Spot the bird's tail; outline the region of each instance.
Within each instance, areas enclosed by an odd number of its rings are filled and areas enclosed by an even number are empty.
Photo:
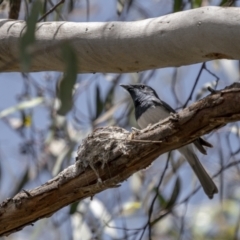
[[[180,152],[186,159],[189,163],[199,180],[203,188],[205,193],[207,194],[210,199],[212,199],[214,194],[217,193],[218,193],[218,189],[213,181],[204,168],[200,162],[194,151],[192,144],[190,144],[188,145],[178,149]]]

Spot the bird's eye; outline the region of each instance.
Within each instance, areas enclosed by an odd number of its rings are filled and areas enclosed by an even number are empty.
[[[144,85],[140,85],[140,88],[143,89],[144,89],[145,86]]]

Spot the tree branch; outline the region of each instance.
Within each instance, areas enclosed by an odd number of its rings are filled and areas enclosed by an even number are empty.
[[[240,84],[236,83],[221,91],[217,91],[176,114],[148,128],[136,133],[131,133],[118,127],[110,127],[97,129],[84,140],[78,151],[78,155],[76,163],[63,171],[57,176],[41,186],[29,191],[25,190],[12,198],[4,201],[0,206],[0,235],[8,235],[13,232],[20,230],[25,226],[30,224],[42,218],[51,216],[56,211],[71,203],[94,195],[108,188],[118,187],[120,183],[139,170],[147,167],[161,154],[177,148],[190,142],[202,135],[222,126],[227,123],[240,120]]]
[[[64,62],[62,58],[60,49],[64,42],[70,41],[75,48],[78,59],[78,72],[113,72],[117,73],[128,72],[133,72],[172,66],[180,66],[217,59],[240,59],[240,47],[239,43],[240,35],[240,8],[206,7],[190,10],[176,13],[156,18],[132,22],[114,22],[100,23],[46,22],[37,24],[35,47],[31,48],[33,52],[34,57],[32,62],[31,71],[64,71]],[[25,21],[0,20],[0,70],[8,72],[21,71],[19,57],[19,39],[25,26]]]

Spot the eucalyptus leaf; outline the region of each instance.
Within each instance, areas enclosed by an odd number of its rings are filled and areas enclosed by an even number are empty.
[[[97,119],[102,112],[103,110],[104,104],[102,100],[101,101],[100,93],[100,89],[98,85],[96,87],[96,95],[95,93],[96,97],[95,103],[96,107],[96,112],[95,119]]]
[[[173,207],[179,195],[181,186],[180,178],[178,176],[175,182],[174,188],[172,192],[171,196],[165,208],[169,210]]]
[[[193,3],[193,8],[197,8],[201,7],[202,3],[202,0],[194,0]]]
[[[159,192],[158,188],[154,188],[154,190],[157,194],[158,199],[159,203],[160,206],[164,206],[164,208],[167,204],[167,202],[163,195]]]
[[[32,56],[33,49],[33,45],[35,41],[35,31],[36,25],[40,11],[42,7],[41,1],[39,0],[35,0],[32,6],[32,8],[30,14],[26,21],[26,30],[23,34],[20,40],[20,58],[22,70],[24,72],[28,72],[30,68]]]
[[[80,202],[80,201],[76,202],[75,202],[70,205],[69,215],[70,213],[70,215],[74,214],[77,210],[78,206]]]
[[[183,10],[182,9],[183,1],[181,0],[174,0],[174,10],[173,8],[174,12],[176,12]]]
[[[75,52],[72,46],[71,47],[68,43],[63,45],[62,51],[63,61],[64,59],[66,65],[63,77],[58,83],[57,90],[57,95],[61,102],[61,105],[58,111],[58,114],[62,115],[66,115],[71,109],[73,104],[72,94],[74,86],[76,82],[77,76],[77,57]]]
[[[32,100],[22,102],[12,107],[5,109],[4,110],[0,112],[0,118],[6,117],[7,116],[11,114],[20,110],[31,108],[32,108],[44,102],[44,98],[42,97],[36,97],[38,98],[30,99]]]

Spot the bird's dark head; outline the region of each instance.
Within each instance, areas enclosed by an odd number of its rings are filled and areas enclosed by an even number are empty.
[[[150,110],[153,106],[155,108],[156,105],[160,104],[160,100],[157,95],[155,91],[155,90],[148,86],[146,85],[141,84],[137,85],[119,85],[122,87],[127,90],[130,94],[132,98],[134,104],[135,110],[135,117],[137,121],[138,121],[143,114],[150,108]],[[138,122],[139,126],[142,128],[144,128],[146,124],[143,126],[144,125],[140,122]]]
[[[155,91],[154,89],[153,89],[149,86],[142,84],[138,84],[140,85],[119,85],[122,87],[127,90],[130,94],[134,102],[137,101],[144,101],[152,97],[154,97],[158,98],[158,96]]]

